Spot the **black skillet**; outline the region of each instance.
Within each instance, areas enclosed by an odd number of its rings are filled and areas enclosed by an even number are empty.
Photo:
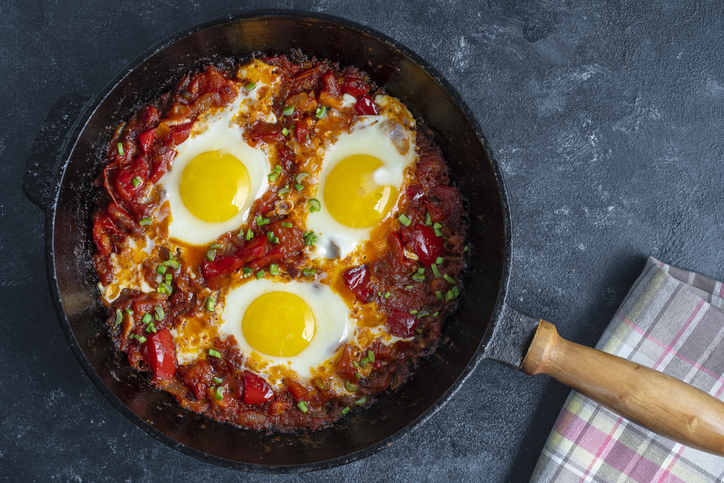
[[[510,222],[506,192],[497,164],[488,156],[481,131],[464,102],[441,76],[423,60],[398,43],[366,27],[336,18],[287,11],[235,16],[199,26],[159,44],[130,64],[105,90],[87,103],[75,122],[70,124],[83,102],[75,95],[62,96],[50,112],[31,154],[24,180],[25,193],[46,212],[46,241],[47,267],[53,299],[65,334],[86,372],[110,401],[141,428],[172,447],[203,460],[228,467],[259,472],[302,472],[340,465],[378,452],[428,420],[457,390],[483,357],[490,357],[518,369],[539,322],[516,312],[505,304],[511,252]],[[286,434],[263,434],[221,424],[180,408],[169,394],[153,389],[146,376],[131,369],[124,357],[115,350],[104,323],[105,314],[99,302],[91,258],[94,249],[90,233],[95,189],[93,182],[102,170],[103,150],[118,123],[130,116],[134,109],[149,102],[172,87],[183,74],[212,62],[248,60],[254,52],[284,53],[299,47],[304,53],[363,68],[392,95],[399,98],[433,130],[472,213],[469,234],[472,257],[458,311],[446,323],[444,337],[435,356],[423,360],[411,378],[399,390],[384,395],[369,409],[354,412],[332,427],[312,433]]]

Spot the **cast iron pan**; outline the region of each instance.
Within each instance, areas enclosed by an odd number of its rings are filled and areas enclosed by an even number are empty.
[[[108,399],[141,428],[173,447],[209,462],[239,469],[268,472],[300,472],[339,465],[375,453],[419,426],[448,400],[481,359],[484,337],[496,306],[502,300],[509,262],[510,229],[504,190],[497,166],[487,155],[480,132],[464,103],[442,77],[412,52],[376,31],[343,20],[324,16],[315,17],[286,11],[238,16],[206,24],[180,34],[151,49],[129,65],[104,91],[90,101],[71,129],[54,165],[48,147],[57,146],[59,133],[67,125],[70,112],[81,104],[77,96],[63,96],[51,112],[28,164],[24,182],[27,195],[46,212],[47,265],[54,302],[64,330],[81,364]],[[474,216],[468,236],[475,255],[465,281],[467,289],[454,318],[448,321],[438,355],[422,361],[413,376],[397,391],[382,396],[371,408],[357,412],[330,428],[310,433],[266,435],[215,422],[179,407],[171,395],[151,388],[146,376],[135,372],[115,349],[104,324],[105,313],[97,298],[96,279],[91,262],[92,251],[91,222],[96,191],[92,183],[101,172],[102,152],[119,122],[129,117],[133,111],[171,88],[185,72],[228,59],[244,62],[255,52],[284,53],[298,47],[307,55],[328,58],[343,65],[354,65],[366,70],[377,83],[404,102],[415,116],[423,119],[434,132]]]
[[[52,109],[29,159],[23,186],[28,197],[45,210],[47,265],[53,297],[65,334],[85,370],[108,399],[141,428],[171,446],[203,460],[228,467],[261,472],[300,472],[331,467],[365,457],[388,446],[428,420],[456,391],[482,358],[490,358],[530,374],[546,373],[660,433],[699,448],[724,455],[724,405],[713,397],[654,371],[558,338],[551,324],[524,315],[505,304],[511,252],[510,223],[506,192],[497,164],[488,156],[482,134],[464,102],[432,67],[400,44],[373,30],[336,18],[284,11],[247,14],[206,24],[161,43],[134,61],[104,91],[88,102],[74,124],[70,122],[83,104],[77,95],[64,95]],[[219,423],[180,408],[170,394],[153,389],[146,376],[131,369],[124,356],[115,350],[104,322],[105,314],[99,302],[92,262],[91,220],[96,192],[93,183],[102,170],[103,152],[117,124],[173,86],[184,73],[213,62],[249,60],[253,52],[284,53],[299,47],[304,53],[364,69],[433,130],[471,213],[469,238],[472,254],[458,311],[446,323],[443,338],[435,356],[423,360],[409,380],[396,391],[381,396],[371,408],[355,412],[332,427],[312,433],[262,434]]]

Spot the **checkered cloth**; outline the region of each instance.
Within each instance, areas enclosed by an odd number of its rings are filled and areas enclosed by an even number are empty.
[[[704,276],[672,267],[650,258],[643,272],[632,288],[599,342],[596,348],[663,372],[695,386],[724,401],[724,284]],[[550,435],[536,466],[531,482],[575,482],[676,482],[687,483],[724,481],[724,458],[698,451],[661,437],[607,410],[578,393],[572,390]]]

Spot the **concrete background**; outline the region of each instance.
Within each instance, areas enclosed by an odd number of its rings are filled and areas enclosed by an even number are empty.
[[[48,109],[61,94],[75,92],[89,97],[103,88],[126,64],[159,40],[204,21],[250,9],[289,8],[335,15],[379,30],[424,57],[451,82],[473,111],[504,174],[511,203],[514,249],[509,301],[519,309],[554,322],[565,338],[594,346],[649,256],[722,280],[724,276],[724,194],[722,183],[724,91],[724,8],[721,3],[665,0],[655,3],[628,1],[495,1],[348,2],[341,0],[262,2],[215,2],[130,0],[124,2],[0,1],[0,103],[6,111],[0,120],[0,297],[3,313],[0,358],[4,363],[0,383],[0,477],[12,481],[221,481],[451,481],[526,482],[569,390],[546,377],[532,378],[485,360],[454,398],[421,429],[381,453],[346,466],[295,476],[246,474],[201,462],[159,443],[120,414],[91,383],[67,344],[51,302],[45,269],[44,215],[20,190],[26,159]]]

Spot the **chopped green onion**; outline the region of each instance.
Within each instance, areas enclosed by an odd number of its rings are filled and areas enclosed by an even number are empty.
[[[442,257],[437,257],[436,262],[436,264],[441,265],[443,264],[444,260],[444,258]]]
[[[326,114],[327,108],[326,106],[321,106],[318,108],[317,109],[315,114],[318,119],[319,119],[323,118]]]
[[[270,274],[273,275],[278,275],[279,272],[278,265],[274,264],[271,264],[269,268]]]
[[[165,274],[166,272],[167,267],[164,265],[159,265],[156,270],[158,274]]]
[[[406,289],[408,289],[408,290],[413,288],[413,285],[408,285],[407,284]]]
[[[464,247],[464,252],[467,252],[469,249],[469,247],[467,246]]]
[[[318,379],[314,379],[314,384],[320,389],[324,390],[326,389],[326,385],[322,381]]]
[[[440,311],[437,311],[433,313],[432,316],[433,317],[434,317],[438,316],[439,312]]]
[[[262,269],[256,273],[256,278],[259,280],[265,276],[265,271]]]
[[[301,191],[305,186],[303,184],[297,183],[296,182],[295,187],[297,191]]]
[[[124,154],[124,151],[122,142],[118,142],[117,145],[118,154],[121,156],[125,155]]]
[[[147,339],[144,336],[136,335],[136,339],[142,344],[145,343]]]
[[[309,176],[309,173],[305,172],[299,172],[295,178],[295,179],[297,183],[301,183],[301,181],[305,178]]]
[[[254,236],[253,230],[249,229],[248,230],[245,237],[247,241],[251,240]]]
[[[209,349],[208,354],[216,358],[221,358],[221,354],[217,351],[214,349]]]
[[[421,311],[417,313],[418,318],[424,317],[429,315],[429,312],[425,311]]]
[[[425,219],[425,223],[427,226],[431,226],[432,224],[431,218],[429,212],[426,212]]]
[[[431,266],[432,271],[435,277],[440,277],[440,273],[435,263],[434,262]]]
[[[424,274],[424,269],[425,268],[421,267],[417,269],[417,273],[420,274]]]
[[[170,260],[164,261],[163,264],[165,266],[173,268],[175,270],[180,268],[180,264],[175,260],[171,259]]]
[[[451,290],[450,290],[446,293],[445,297],[445,301],[449,301],[455,298],[454,292]]]
[[[306,268],[302,270],[304,276],[309,277],[313,277],[316,275],[316,271],[317,270],[313,269]]]
[[[147,312],[142,318],[142,322],[145,324],[147,324],[151,322],[153,317],[149,314]]]
[[[292,115],[294,113],[295,107],[293,106],[289,106],[285,108],[284,107],[283,114],[286,116]]]
[[[363,397],[356,401],[355,400],[355,404],[359,406],[360,406],[366,403],[366,397]]]
[[[273,236],[272,243],[275,244],[279,244],[280,242],[279,238],[275,236],[274,238]]]
[[[438,300],[442,300],[443,299],[443,295],[442,295],[441,291],[436,291],[435,293]]]
[[[163,310],[162,307],[158,306],[154,306],[155,315],[155,319],[158,321],[162,320],[163,319],[165,315]]]
[[[413,315],[418,313],[418,310],[417,309],[413,309],[409,311],[410,314],[414,314]]]
[[[222,247],[222,245],[217,243],[211,243],[209,246],[209,248],[214,249],[218,249]]]
[[[157,330],[154,323],[150,323],[145,327],[146,332],[150,332],[157,333]]]
[[[415,328],[415,332],[419,335],[423,333],[421,332],[423,332],[421,328],[417,328],[416,330]]]
[[[292,223],[286,222],[282,222],[281,225],[282,227],[291,228],[293,227]]]
[[[391,293],[389,291],[384,294],[384,298],[386,299],[390,297]]]
[[[451,278],[448,274],[444,274],[443,277],[447,282],[454,285],[456,283],[454,279]]]
[[[121,310],[117,308],[116,313],[116,317],[115,324],[117,325],[121,323],[122,321],[123,315]]]
[[[280,196],[286,194],[290,192],[290,190],[287,185],[284,187],[278,190],[277,194]]]
[[[248,82],[250,83],[246,84],[245,88],[249,91],[253,90],[256,86],[257,85],[253,82]]]
[[[433,228],[435,229],[439,229],[443,226],[439,223],[434,223]]]
[[[216,311],[215,310],[215,297],[208,297],[206,301],[206,307],[207,311],[212,312]]]
[[[172,291],[172,289],[170,285],[165,283],[160,283],[157,289],[157,293],[162,293],[167,295],[171,295]]]
[[[353,360],[352,364],[355,368],[359,368],[360,366],[358,362],[354,361]]]
[[[369,361],[367,358],[362,358],[360,361],[360,365],[362,369],[366,368]]]
[[[411,224],[411,220],[406,216],[403,214],[402,214],[398,217],[398,221],[402,224],[407,227],[408,226]]]
[[[284,136],[287,136],[289,134],[289,130],[285,127],[283,127],[282,131],[281,131]]]
[[[141,220],[140,219],[139,223],[141,226],[145,226],[153,224],[152,223],[152,219],[150,218],[145,218]]]
[[[224,395],[224,388],[223,386],[219,386],[216,388],[215,395],[216,399],[219,401],[221,401],[223,399]]]
[[[357,372],[356,374],[355,372],[355,377],[359,380],[360,380],[362,376],[361,373]]]
[[[270,182],[275,182],[277,178],[277,174],[273,173],[272,173],[268,175],[268,178]]]
[[[223,379],[219,377],[215,376],[213,377],[212,378],[213,382],[215,382],[217,384],[221,384],[223,381]]]
[[[422,282],[425,281],[425,277],[424,274],[416,273],[411,277],[414,281],[418,282]]]
[[[307,405],[305,401],[299,401],[297,404],[298,408],[304,413],[306,413],[308,410]]]
[[[132,181],[132,183],[134,187],[138,187],[142,182],[142,179],[139,177],[135,177]]]
[[[373,363],[375,362],[375,358],[374,353],[372,350],[369,350],[368,353],[368,360]]]
[[[274,238],[275,235],[273,231],[268,231],[266,234],[269,241],[272,242]]]
[[[353,392],[357,390],[357,387],[353,384],[348,381],[345,381],[345,389],[351,392]]]
[[[350,408],[348,407],[346,407],[342,409],[341,414],[344,415],[348,414],[350,410]]]
[[[134,311],[130,309],[126,309],[125,312],[130,315],[133,315],[134,313]]]
[[[308,232],[303,235],[305,244],[305,246],[313,246],[317,239],[317,237],[315,233],[311,231],[309,232]]]
[[[453,286],[451,290],[452,290],[454,296],[456,299],[459,295],[459,289],[457,285],[456,285],[454,286]]]
[[[251,274],[253,271],[251,268],[247,267],[246,266],[243,270],[244,275],[246,276],[251,275]]]
[[[271,223],[270,222],[270,220],[268,219],[263,218],[261,215],[257,216],[256,221],[256,222],[258,226],[260,226]]]
[[[312,213],[317,212],[321,210],[321,203],[318,199],[314,198],[311,198],[308,203],[309,207],[309,212]]]
[[[273,169],[273,171],[277,174],[281,174],[282,169],[280,165],[275,165]]]
[[[216,250],[214,249],[210,249],[212,250],[208,250],[206,254],[206,259],[209,261],[214,261],[216,253]]]
[[[443,237],[443,236],[442,232],[438,229],[435,229],[434,231],[436,236],[439,237]]]

